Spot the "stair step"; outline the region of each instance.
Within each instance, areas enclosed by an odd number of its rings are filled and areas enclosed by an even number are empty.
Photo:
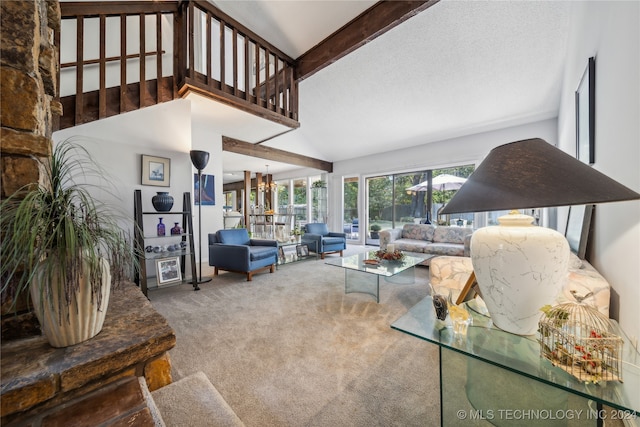
[[[185,426],[192,427],[211,427],[215,426],[226,427],[244,427],[244,423],[239,418],[202,371],[193,374],[152,392],[150,392],[166,426],[171,427]]]

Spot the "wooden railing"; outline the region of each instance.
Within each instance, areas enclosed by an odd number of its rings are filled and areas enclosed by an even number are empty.
[[[231,18],[206,2],[148,1],[111,1],[107,2],[61,2],[62,29],[53,36],[60,49],[60,98],[63,108],[63,114],[58,123],[54,123],[54,129],[62,129],[164,102],[196,92],[248,112],[293,128],[298,126],[298,95],[297,84],[294,80],[294,61]]]
[[[178,62],[185,64],[185,75],[179,79],[180,94],[193,91],[206,94],[236,107],[291,127],[298,127],[298,86],[294,78],[295,61],[245,27],[207,2],[190,2],[181,4],[184,11],[180,14],[186,18],[186,35],[178,51]]]

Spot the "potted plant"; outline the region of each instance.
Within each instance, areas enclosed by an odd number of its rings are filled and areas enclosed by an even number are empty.
[[[381,230],[381,226],[375,223],[370,226],[371,234],[371,238],[374,239],[379,239],[379,231]]]
[[[106,314],[111,285],[123,281],[126,272],[135,266],[134,250],[118,223],[122,215],[118,215],[94,198],[90,191],[109,191],[104,171],[94,162],[84,148],[68,140],[56,145],[50,159],[40,162],[44,172],[40,183],[29,185],[1,202],[0,223],[2,236],[0,273],[3,279],[2,292],[12,291],[16,295],[29,293],[40,326],[52,346],[65,347],[87,340],[100,332]]]
[[[311,186],[313,188],[326,188],[326,182],[323,180],[316,180],[318,181],[314,181]]]

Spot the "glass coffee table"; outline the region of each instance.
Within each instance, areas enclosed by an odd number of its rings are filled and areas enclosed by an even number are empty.
[[[415,282],[415,266],[433,257],[434,255],[419,253],[404,252],[404,258],[398,261],[378,260],[375,255],[376,251],[375,250],[337,258],[333,258],[326,261],[326,264],[338,267],[345,269],[345,293],[365,293],[374,296],[377,302],[379,302],[379,297],[380,279],[383,278],[386,282],[398,284],[407,284]],[[374,263],[377,259],[379,263]]]

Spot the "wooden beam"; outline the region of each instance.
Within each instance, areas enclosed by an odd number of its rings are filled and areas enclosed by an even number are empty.
[[[310,76],[391,29],[435,4],[440,0],[422,0],[420,1],[380,1],[328,37],[298,58],[296,69],[296,80],[300,81]]]
[[[258,158],[292,164],[303,167],[307,167],[325,171],[331,173],[333,172],[333,163],[278,149],[250,143],[232,138],[224,136],[222,137],[223,147],[223,151],[226,151]]]

